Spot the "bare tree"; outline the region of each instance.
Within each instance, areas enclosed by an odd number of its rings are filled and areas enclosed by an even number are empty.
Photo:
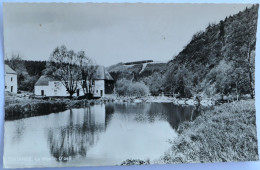
[[[65,87],[70,96],[71,98],[78,88],[78,82],[80,79],[80,71],[78,67],[77,62],[78,61],[77,56],[73,50],[67,50],[67,48],[63,45],[55,48],[50,57],[50,62],[48,63],[47,70],[47,74],[57,80],[61,82]]]
[[[93,94],[94,86],[94,77],[98,68],[92,59],[87,56],[86,55],[84,51],[79,51],[77,54],[78,64],[80,68],[80,79],[81,79],[80,83],[82,88],[85,95],[86,96],[92,94]]]

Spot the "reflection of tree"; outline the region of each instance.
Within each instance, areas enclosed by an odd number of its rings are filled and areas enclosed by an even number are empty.
[[[23,136],[25,129],[24,121],[22,120],[18,120],[18,121],[14,123],[14,125],[15,131],[13,135],[14,135],[12,140],[13,144],[18,143],[19,143]]]
[[[167,120],[173,129],[177,129],[180,123],[184,121],[188,121],[193,120],[199,115],[200,111],[199,107],[189,106],[178,106],[171,103],[147,103],[143,104],[115,104],[113,109],[117,112],[124,114],[130,114],[134,116],[134,120],[140,122],[153,122],[159,119],[160,120]]]
[[[193,120],[199,115],[199,107],[187,106],[180,106],[174,105],[170,103],[151,103],[151,105],[150,109],[148,113],[149,114],[148,118],[150,122],[153,122],[155,117],[159,117],[161,119],[167,120],[173,129],[177,129],[180,123],[184,121],[188,121]]]
[[[115,111],[115,105],[113,103],[109,103],[105,105],[105,127],[107,127],[109,122],[110,122],[112,115]]]
[[[67,125],[60,127],[56,129],[49,129],[48,134],[48,141],[50,149],[50,153],[58,160],[56,161],[62,161],[66,162],[68,160],[65,158],[72,158],[77,156],[81,156],[86,157],[88,150],[98,142],[99,136],[101,132],[105,131],[105,122],[99,121],[100,117],[96,116],[95,111],[90,108],[84,108],[83,122],[75,122],[74,118],[78,115],[74,114],[72,110],[70,110],[70,114]],[[100,114],[104,114],[105,117],[105,110],[104,113],[97,113]],[[59,159],[64,158],[66,159]]]

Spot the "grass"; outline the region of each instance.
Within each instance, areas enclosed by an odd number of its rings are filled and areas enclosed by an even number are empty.
[[[159,163],[190,163],[213,162],[245,161],[259,161],[258,152],[256,126],[256,112],[254,102],[254,100],[248,100],[244,101],[241,101],[223,104],[223,105],[216,106],[212,109],[203,111],[201,115],[191,122],[183,122],[178,129],[179,136],[171,142],[173,147],[159,160]]]

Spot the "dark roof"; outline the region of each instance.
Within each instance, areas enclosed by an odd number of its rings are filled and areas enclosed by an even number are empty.
[[[96,71],[93,79],[94,79],[98,80],[96,79],[103,80],[113,80],[112,76],[111,76],[107,70],[106,70],[104,66],[96,66]]]
[[[6,64],[5,65],[5,73],[8,74],[18,74]]]
[[[104,66],[93,66],[96,67],[96,71],[93,79],[98,80],[113,80],[112,76],[109,73],[105,68]],[[49,81],[55,81],[55,79],[47,76],[45,75],[44,75],[40,77],[36,83],[35,86],[47,86],[49,85]]]
[[[36,83],[35,86],[48,86],[49,85],[49,81],[54,81],[54,79],[50,77],[44,75],[40,77]]]

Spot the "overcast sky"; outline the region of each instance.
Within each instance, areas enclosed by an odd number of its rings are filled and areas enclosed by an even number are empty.
[[[4,4],[4,34],[5,56],[10,58],[12,54],[20,54],[24,60],[48,60],[55,47],[62,45],[66,45],[68,49],[76,51],[82,50],[86,51],[87,55],[92,58],[99,64],[107,66],[121,62],[149,59],[156,61],[169,61],[173,56],[178,54],[191,39],[192,35],[198,31],[205,29],[209,23],[217,23],[227,16],[235,14],[251,5],[245,4],[144,4],[140,3],[130,4],[97,4],[93,3],[73,4],[70,3],[66,4],[53,3],[40,4],[17,3],[15,4]]]

